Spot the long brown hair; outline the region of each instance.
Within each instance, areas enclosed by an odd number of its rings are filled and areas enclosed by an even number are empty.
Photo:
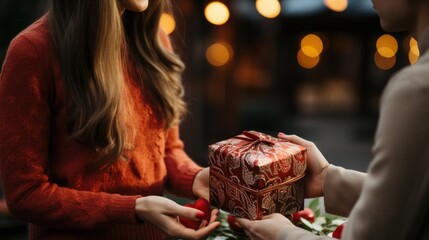
[[[115,162],[123,153],[126,143],[132,139],[126,139],[128,126],[125,126],[124,117],[127,107],[124,99],[125,95],[124,74],[128,68],[135,69],[140,78],[141,87],[150,92],[154,100],[157,116],[165,122],[165,128],[169,128],[179,123],[186,109],[183,99],[183,88],[181,80],[184,65],[178,56],[171,52],[162,44],[158,33],[160,16],[164,12],[171,12],[171,4],[169,0],[152,0],[145,11],[140,13],[125,11],[123,15],[119,0],[52,0],[50,5],[49,18],[50,27],[65,83],[68,107],[68,118],[67,127],[70,137],[96,149],[100,153],[100,165],[109,165]]]

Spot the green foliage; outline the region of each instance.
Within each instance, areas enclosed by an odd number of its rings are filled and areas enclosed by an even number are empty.
[[[314,211],[315,215],[315,221],[312,223],[302,218],[300,222],[294,224],[313,233],[317,235],[324,236],[331,236],[332,232],[340,225],[346,221],[346,218],[322,212],[320,208],[320,198],[316,198],[309,201],[308,207]],[[243,234],[234,231],[230,229],[227,219],[228,213],[221,210],[218,220],[221,222],[221,226],[211,235],[206,239],[211,240],[249,240],[249,238]]]
[[[315,215],[315,221],[312,223],[305,219],[301,218],[301,222],[295,223],[296,226],[300,227],[309,231],[317,235],[324,236],[331,236],[332,232],[340,225],[346,221],[346,218],[326,213],[321,213],[320,206],[320,198],[315,198],[309,202],[308,207],[314,211]]]
[[[218,219],[221,223],[221,226],[206,239],[209,240],[251,240],[247,236],[241,233],[233,231],[234,230],[230,229],[229,224],[227,220],[227,217],[229,213],[226,212],[221,210]]]

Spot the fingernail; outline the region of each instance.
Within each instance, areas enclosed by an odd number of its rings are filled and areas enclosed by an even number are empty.
[[[278,135],[281,136],[285,136],[287,135],[281,132],[279,132]]]
[[[203,219],[205,216],[206,215],[202,212],[197,212],[196,217],[196,218],[201,219]]]

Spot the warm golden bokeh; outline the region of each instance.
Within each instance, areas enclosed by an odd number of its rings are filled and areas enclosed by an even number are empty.
[[[160,26],[167,34],[171,34],[174,30],[176,26],[175,20],[173,16],[172,15],[167,13],[163,13],[160,19]]]
[[[408,56],[408,57],[410,64],[414,64],[418,61],[419,57],[420,56],[416,55],[411,51],[409,51]]]
[[[256,3],[255,3],[257,11],[263,16],[267,18],[274,18],[278,16],[280,14],[281,10],[281,5],[279,1],[277,0],[256,0]]]
[[[342,12],[346,10],[348,6],[348,0],[324,0],[324,3],[326,7],[333,11],[338,12]]]
[[[386,58],[392,58],[397,52],[398,48],[398,44],[395,38],[392,36],[388,34],[384,34],[378,38],[376,44],[377,52],[382,56]]]
[[[418,60],[420,56],[420,52],[419,50],[418,43],[415,38],[411,37],[413,36],[409,36],[403,39],[403,48],[404,50],[407,54],[410,64],[415,64]]]
[[[228,44],[222,43],[216,43],[212,45],[206,50],[206,57],[208,62],[212,65],[218,67],[225,65],[232,57],[232,51]]]
[[[313,58],[317,57],[322,53],[323,49],[323,45],[322,41],[320,37],[314,34],[307,34],[301,41],[301,48],[304,54],[308,56]]]
[[[216,1],[209,3],[205,8],[205,9],[204,13],[207,20],[211,23],[215,25],[221,25],[227,22],[229,18],[230,14],[228,7],[224,4],[220,2]]]
[[[383,56],[377,51],[376,51],[374,55],[374,61],[377,67],[382,70],[388,70],[392,68],[396,63],[396,57],[394,54],[393,57],[387,58]]]
[[[417,56],[421,55],[420,54],[418,46],[418,43],[415,38],[411,37],[409,44],[410,48],[410,52],[411,50],[413,54]]]
[[[297,60],[300,66],[304,68],[309,69],[313,68],[319,64],[320,58],[318,54],[316,57],[310,57],[303,52],[301,48],[298,52],[297,56]]]

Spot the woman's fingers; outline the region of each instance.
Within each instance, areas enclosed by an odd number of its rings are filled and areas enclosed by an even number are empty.
[[[209,223],[209,224],[215,222],[218,217],[219,213],[219,210],[216,208],[212,210],[211,213],[211,217]]]
[[[204,227],[208,224],[207,220],[202,220],[198,229],[200,229]]]
[[[177,238],[192,239],[201,239],[207,236],[217,228],[220,226],[220,222],[215,221],[218,213],[217,209],[212,211],[210,218],[211,223],[207,224],[208,220],[204,220],[201,224],[200,229],[196,230],[186,227],[178,221],[178,217],[182,217],[193,220],[199,221],[204,218],[204,212],[194,208],[180,205],[177,203],[167,198],[158,196],[146,196],[148,197],[143,197],[136,200],[136,212],[139,218],[152,223],[158,227],[169,236]]]
[[[204,216],[204,212],[194,208],[180,205],[174,202],[175,201],[170,201],[172,202],[164,209],[163,214],[171,216],[179,216],[194,220],[200,220],[203,218],[200,216]]]
[[[202,239],[208,236],[220,226],[220,222],[214,222],[212,223],[211,223],[205,227],[203,227],[195,231],[195,230],[188,228],[186,228],[182,226],[182,228],[180,228],[180,232],[174,235],[180,238],[189,239]]]

